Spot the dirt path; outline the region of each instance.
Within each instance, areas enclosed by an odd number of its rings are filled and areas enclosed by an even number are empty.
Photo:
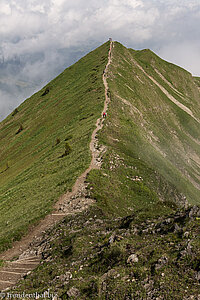
[[[48,215],[36,226],[31,229],[28,235],[23,237],[20,241],[14,243],[12,248],[0,254],[0,259],[6,262],[6,266],[0,269],[0,291],[9,288],[16,284],[18,280],[36,267],[39,263],[41,258],[40,253],[31,253],[31,244],[35,241],[42,241],[42,237],[44,232],[55,225],[59,221],[63,219],[67,215],[76,213],[82,211],[95,201],[92,199],[86,198],[86,190],[87,186],[85,182],[87,174],[93,169],[99,169],[101,166],[101,156],[107,149],[103,146],[98,146],[97,132],[102,129],[104,121],[102,117],[103,112],[107,112],[109,100],[107,79],[108,68],[111,62],[113,42],[110,42],[110,48],[108,56],[108,62],[105,68],[102,78],[105,89],[105,99],[103,111],[100,118],[97,119],[96,126],[92,134],[90,145],[90,149],[92,156],[91,162],[88,168],[76,181],[71,191],[61,196],[55,206],[52,214]],[[17,257],[17,260],[12,260]]]

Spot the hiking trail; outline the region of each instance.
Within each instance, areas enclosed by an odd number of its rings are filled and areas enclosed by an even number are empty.
[[[92,157],[90,165],[77,179],[71,191],[61,196],[54,206],[54,211],[39,222],[39,224],[29,230],[29,233],[19,241],[13,243],[13,247],[0,254],[0,259],[4,261],[5,265],[0,270],[0,291],[4,291],[16,285],[18,281],[38,266],[41,260],[41,251],[31,250],[34,243],[41,244],[43,239],[44,232],[53,227],[58,222],[62,220],[66,216],[70,214],[75,214],[88,208],[95,200],[86,197],[87,191],[86,192],[87,185],[85,181],[88,174],[92,169],[98,169],[101,167],[102,155],[106,151],[106,147],[102,145],[98,146],[97,132],[102,129],[104,121],[102,114],[108,110],[108,106],[110,99],[108,92],[108,88],[107,77],[109,65],[111,64],[112,58],[112,49],[115,45],[111,40],[108,56],[108,61],[103,73],[102,78],[105,89],[105,98],[103,111],[96,122],[96,126],[91,136],[90,149]]]

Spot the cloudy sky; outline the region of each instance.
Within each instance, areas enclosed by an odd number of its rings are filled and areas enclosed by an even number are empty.
[[[0,0],[0,120],[9,113],[24,99],[40,88],[64,69],[85,54],[103,43],[110,37],[122,43],[126,46],[136,49],[149,48],[165,59],[185,68],[194,75],[200,75],[200,0],[194,0],[72,0]]]

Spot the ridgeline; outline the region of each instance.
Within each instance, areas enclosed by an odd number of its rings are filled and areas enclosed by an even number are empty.
[[[199,299],[200,263],[200,242],[199,233],[200,217],[199,198],[200,180],[200,142],[199,138],[200,126],[200,79],[181,68],[161,59],[148,49],[137,51],[126,48],[118,42],[108,42],[87,55],[60,75],[43,89],[28,99],[0,124],[1,129],[0,134],[0,249],[3,251],[29,232],[34,225],[39,224],[41,218],[53,211],[53,207],[62,194],[72,191],[75,181],[90,166],[91,156],[89,145],[96,121],[102,114],[105,98],[105,87],[107,83],[106,96],[110,99],[106,118],[99,120],[103,125],[95,136],[98,167],[91,169],[84,181],[84,199],[92,199],[91,205],[73,215],[69,209],[70,203],[60,208],[67,216],[55,226],[48,229],[39,239],[33,240],[28,249],[16,259],[22,259],[40,254],[41,260],[39,265],[13,288],[12,292],[42,293],[50,288],[51,293],[57,294],[59,299]],[[78,189],[79,197],[82,197],[83,190]],[[5,270],[6,261],[2,259],[2,265]]]

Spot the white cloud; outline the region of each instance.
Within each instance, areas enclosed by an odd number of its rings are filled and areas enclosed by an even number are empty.
[[[186,42],[178,43],[179,44],[173,43],[168,45],[160,49],[159,54],[162,57],[172,62],[176,62],[176,64],[188,70],[192,71],[193,75],[199,75],[200,73],[200,44],[195,42],[191,44],[189,43],[191,42],[184,41]]]
[[[3,0],[0,4],[0,14],[3,15],[10,15],[11,13],[11,9],[9,4],[8,4],[4,1]]]

